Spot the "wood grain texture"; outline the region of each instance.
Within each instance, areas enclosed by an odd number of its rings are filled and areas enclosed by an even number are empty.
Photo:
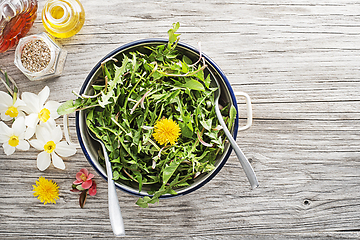
[[[58,40],[69,53],[63,75],[57,79],[35,82],[29,82],[13,64],[14,49],[0,55],[0,67],[6,70],[16,81],[21,91],[31,91],[36,93],[47,84],[51,90],[50,99],[61,102],[75,98],[71,91],[78,91],[87,75],[95,64],[110,51],[126,43],[139,39],[156,37],[167,38],[166,33],[173,22],[180,22],[181,41],[194,46],[201,40],[202,50],[218,64],[225,73],[235,92],[243,91],[249,94],[253,102],[253,125],[249,130],[238,133],[237,141],[250,160],[259,179],[260,187],[252,191],[234,153],[215,178],[200,189],[186,196],[165,200],[147,209],[142,209],[135,205],[137,198],[118,191],[127,235],[126,239],[317,239],[360,239],[360,233],[360,72],[360,27],[359,2],[354,0],[274,0],[270,1],[254,0],[233,1],[225,0],[175,1],[87,0],[82,2],[86,12],[86,20],[83,29],[73,38]],[[30,239],[49,238],[62,239],[100,238],[109,239],[113,237],[108,218],[106,182],[97,175],[98,195],[88,198],[84,209],[80,209],[77,194],[69,191],[77,171],[83,167],[92,169],[80,149],[77,154],[65,160],[66,170],[62,171],[51,167],[43,173],[36,169],[37,151],[32,148],[27,152],[18,152],[8,157],[0,147],[0,239]],[[52,179],[60,185],[60,199],[56,205],[42,205],[32,194],[32,186],[40,175]],[[39,15],[29,35],[44,31]],[[242,98],[238,97],[241,124],[245,123],[245,107]],[[71,137],[76,140],[74,115],[70,117]],[[45,5],[45,0],[39,0],[39,10]]]

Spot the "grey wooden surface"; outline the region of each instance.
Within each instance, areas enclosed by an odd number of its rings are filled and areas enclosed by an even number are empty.
[[[213,180],[200,189],[186,196],[165,200],[147,209],[143,209],[135,205],[136,198],[118,190],[127,235],[125,239],[347,239],[360,239],[360,79],[360,2],[355,0],[242,0],[236,1],[222,0],[180,1],[82,0],[87,15],[83,30],[73,37],[59,41],[68,52],[68,56],[63,74],[60,78],[36,82],[29,82],[13,64],[14,49],[0,55],[0,67],[5,69],[17,82],[20,90],[37,92],[47,85],[51,88],[50,99],[62,102],[73,97],[71,90],[79,91],[83,81],[93,66],[110,51],[126,43],[139,39],[155,37],[167,37],[166,32],[173,22],[180,22],[181,41],[194,46],[201,40],[203,51],[219,65],[227,76],[234,90],[247,92],[253,100],[253,126],[248,130],[238,134],[237,142],[251,161],[261,186],[255,190],[251,190],[234,152],[224,167]],[[84,209],[80,209],[77,194],[69,191],[77,171],[84,166],[94,172],[79,148],[77,154],[65,160],[66,170],[62,171],[51,167],[43,173],[36,169],[37,151],[33,149],[7,156],[0,147],[0,239],[19,239],[62,238],[66,239],[97,238],[113,238],[108,218],[106,182],[97,174],[98,194],[88,199]],[[32,195],[32,186],[40,175],[52,179],[60,185],[60,198],[56,205],[51,204],[43,205]],[[39,15],[29,34],[39,33],[44,31]],[[243,100],[239,97],[240,120],[243,125],[245,120]],[[72,138],[76,139],[74,115],[70,120]],[[46,1],[40,0],[38,14]]]

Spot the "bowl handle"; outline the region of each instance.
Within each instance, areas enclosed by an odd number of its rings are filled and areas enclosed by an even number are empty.
[[[241,96],[245,98],[246,105],[247,117],[247,124],[244,126],[238,128],[239,131],[242,131],[248,129],[252,124],[252,108],[250,96],[247,93],[243,92],[235,92],[236,97],[237,96]]]
[[[63,115],[63,129],[64,127],[63,131],[65,136],[65,138],[68,143],[68,144],[73,145],[77,148],[81,148],[79,144],[76,144],[71,141],[69,125],[69,121],[68,114],[64,114],[66,115]]]

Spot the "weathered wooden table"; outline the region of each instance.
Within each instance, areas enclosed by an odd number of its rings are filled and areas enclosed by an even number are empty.
[[[31,82],[13,65],[14,49],[0,55],[0,67],[6,70],[16,81],[21,91],[39,92],[46,85],[50,87],[50,99],[61,102],[75,98],[71,91],[78,91],[91,68],[107,53],[123,44],[139,39],[155,37],[167,38],[166,32],[174,22],[180,21],[181,41],[194,46],[201,40],[203,51],[219,65],[227,76],[234,90],[247,92],[252,99],[253,123],[251,128],[238,134],[237,142],[251,161],[260,183],[260,188],[252,191],[234,153],[217,176],[202,188],[186,196],[165,200],[147,209],[143,209],[134,204],[137,198],[118,190],[127,235],[126,239],[342,239],[360,239],[360,233],[360,47],[360,2],[352,0],[276,0],[267,1],[255,0],[234,1],[222,0],[180,1],[82,0],[87,15],[83,30],[73,37],[59,41],[68,52],[68,56],[63,75],[56,79],[35,82]],[[32,148],[28,151],[6,156],[0,146],[0,239],[27,239],[54,238],[76,239],[87,238],[112,238],[113,234],[108,217],[107,202],[107,183],[97,174],[95,178],[98,184],[98,195],[88,198],[84,210],[79,207],[77,194],[69,191],[77,171],[84,166],[95,173],[81,151],[65,160],[66,170],[58,170],[52,166],[43,173],[36,168],[36,158],[38,151]],[[57,203],[44,205],[32,195],[32,186],[40,176],[55,180],[60,187],[60,198]],[[45,1],[40,0],[37,19],[29,35],[45,31],[41,22],[40,13]],[[243,98],[238,98],[241,124],[245,121]],[[74,115],[70,117],[71,137],[76,140]]]

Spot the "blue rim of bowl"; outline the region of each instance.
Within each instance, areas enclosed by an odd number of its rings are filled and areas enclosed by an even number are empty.
[[[97,63],[90,72],[86,78],[80,90],[80,95],[84,93],[86,89],[88,84],[92,79],[93,75],[97,72],[100,67],[102,62],[111,57],[126,49],[133,47],[137,45],[143,45],[149,43],[162,43],[166,44],[168,41],[167,39],[157,38],[151,38],[147,39],[143,39],[131,42],[123,45],[115,49],[108,54]],[[238,111],[236,98],[231,86],[227,78],[224,73],[216,63],[212,59],[202,52],[201,53],[205,60],[212,65],[223,80],[226,86],[229,91],[232,101],[236,109],[236,116],[234,124],[233,136],[236,141],[239,121],[238,116]],[[176,195],[171,195],[169,194],[161,196],[160,198],[169,198],[186,195],[200,188],[214,178],[223,167],[227,161],[232,151],[231,145],[223,159],[213,172],[204,180],[198,184],[194,187],[180,193]],[[86,149],[82,138],[79,125],[80,118],[79,117],[79,110],[76,113],[76,131],[79,143],[84,154],[86,158],[99,175],[107,181],[107,177],[100,171],[97,168]],[[146,196],[150,196],[152,195],[143,194],[136,191],[133,191],[123,188],[118,184],[116,184],[116,187],[123,191],[132,195],[143,197]],[[179,41],[177,45],[194,52],[199,55],[200,53],[198,50],[190,45],[180,42]]]

